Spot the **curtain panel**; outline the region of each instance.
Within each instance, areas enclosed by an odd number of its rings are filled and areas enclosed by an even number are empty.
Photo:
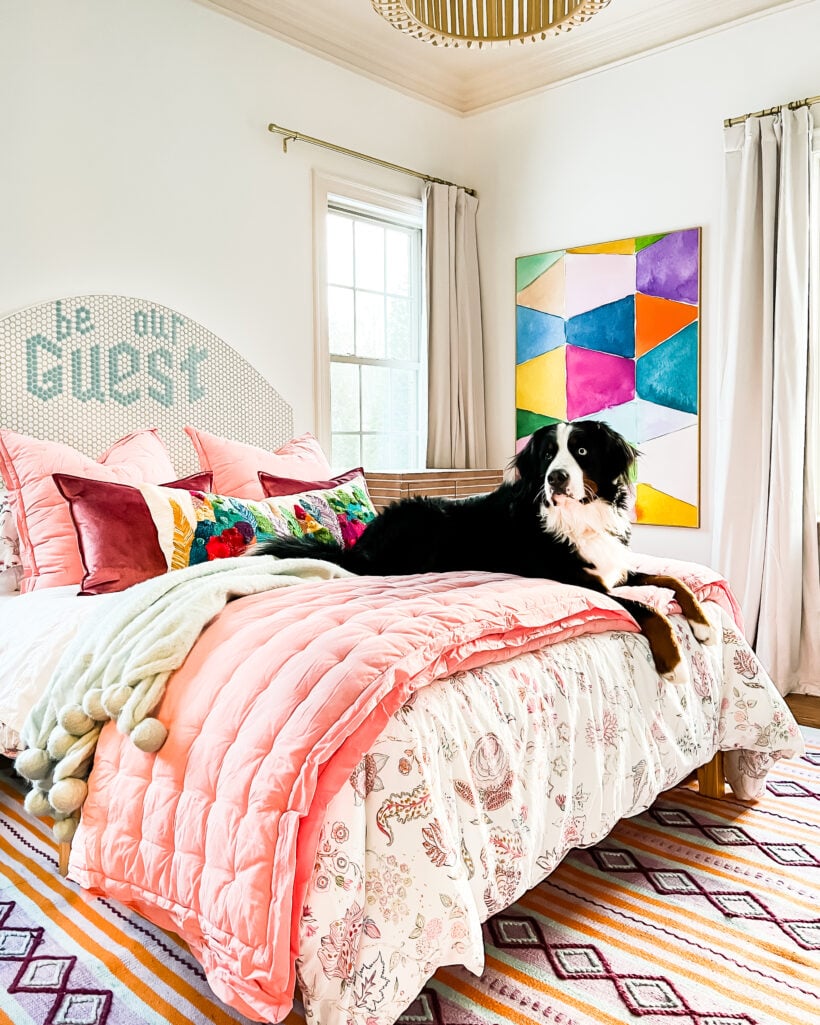
[[[721,251],[720,319],[718,335],[724,351],[715,433],[718,443],[715,471],[715,544],[713,560],[731,582],[744,612],[748,637],[781,692],[820,693],[820,566],[818,561],[817,498],[818,433],[817,429],[818,307],[818,235],[820,231],[817,108],[802,107],[763,117],[754,117],[725,129],[725,165]]]
[[[433,468],[485,468],[487,463],[484,389],[484,357],[476,227],[477,199],[459,187],[428,182],[425,195],[428,338],[428,433],[427,466]]]

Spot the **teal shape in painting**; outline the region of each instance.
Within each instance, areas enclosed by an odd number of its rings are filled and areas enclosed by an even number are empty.
[[[695,321],[638,359],[636,373],[636,390],[640,398],[686,412],[696,414],[698,409],[698,323]]]
[[[633,294],[622,299],[605,304],[571,318],[567,323],[566,333],[568,344],[633,359],[635,355],[635,299]]]
[[[565,343],[565,322],[563,318],[527,307],[516,305],[516,363],[520,364],[559,347]]]

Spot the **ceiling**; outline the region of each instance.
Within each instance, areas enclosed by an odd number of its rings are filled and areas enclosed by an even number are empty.
[[[658,49],[673,46],[691,37],[717,31],[739,21],[763,16],[779,8],[797,5],[807,0],[613,0],[587,23],[545,40],[486,49],[442,48],[412,38],[392,27],[374,11],[369,0],[198,0],[205,5],[240,20],[314,54],[421,99],[466,116]]]

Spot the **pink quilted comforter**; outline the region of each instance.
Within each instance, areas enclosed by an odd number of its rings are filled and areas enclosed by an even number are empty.
[[[410,693],[434,680],[581,634],[637,629],[632,619],[612,600],[582,589],[506,575],[464,573],[405,577],[341,579],[268,592],[232,602],[210,623],[169,685],[158,716],[170,730],[165,746],[155,755],[141,753],[110,724],[100,738],[80,828],[73,844],[70,875],[88,889],[115,897],[184,938],[203,965],[212,988],[221,999],[252,1018],[280,1021],[291,1009],[299,911],[312,868],[318,833],[328,803]],[[736,615],[728,588],[715,576],[696,578],[689,573],[690,586]]]

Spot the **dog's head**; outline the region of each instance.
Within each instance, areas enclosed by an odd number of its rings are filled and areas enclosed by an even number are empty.
[[[515,459],[514,464],[522,481],[529,484],[550,505],[558,505],[567,499],[586,503],[600,498],[623,509],[627,503],[630,471],[639,455],[638,450],[605,423],[588,420],[571,423],[558,423],[538,429]]]

